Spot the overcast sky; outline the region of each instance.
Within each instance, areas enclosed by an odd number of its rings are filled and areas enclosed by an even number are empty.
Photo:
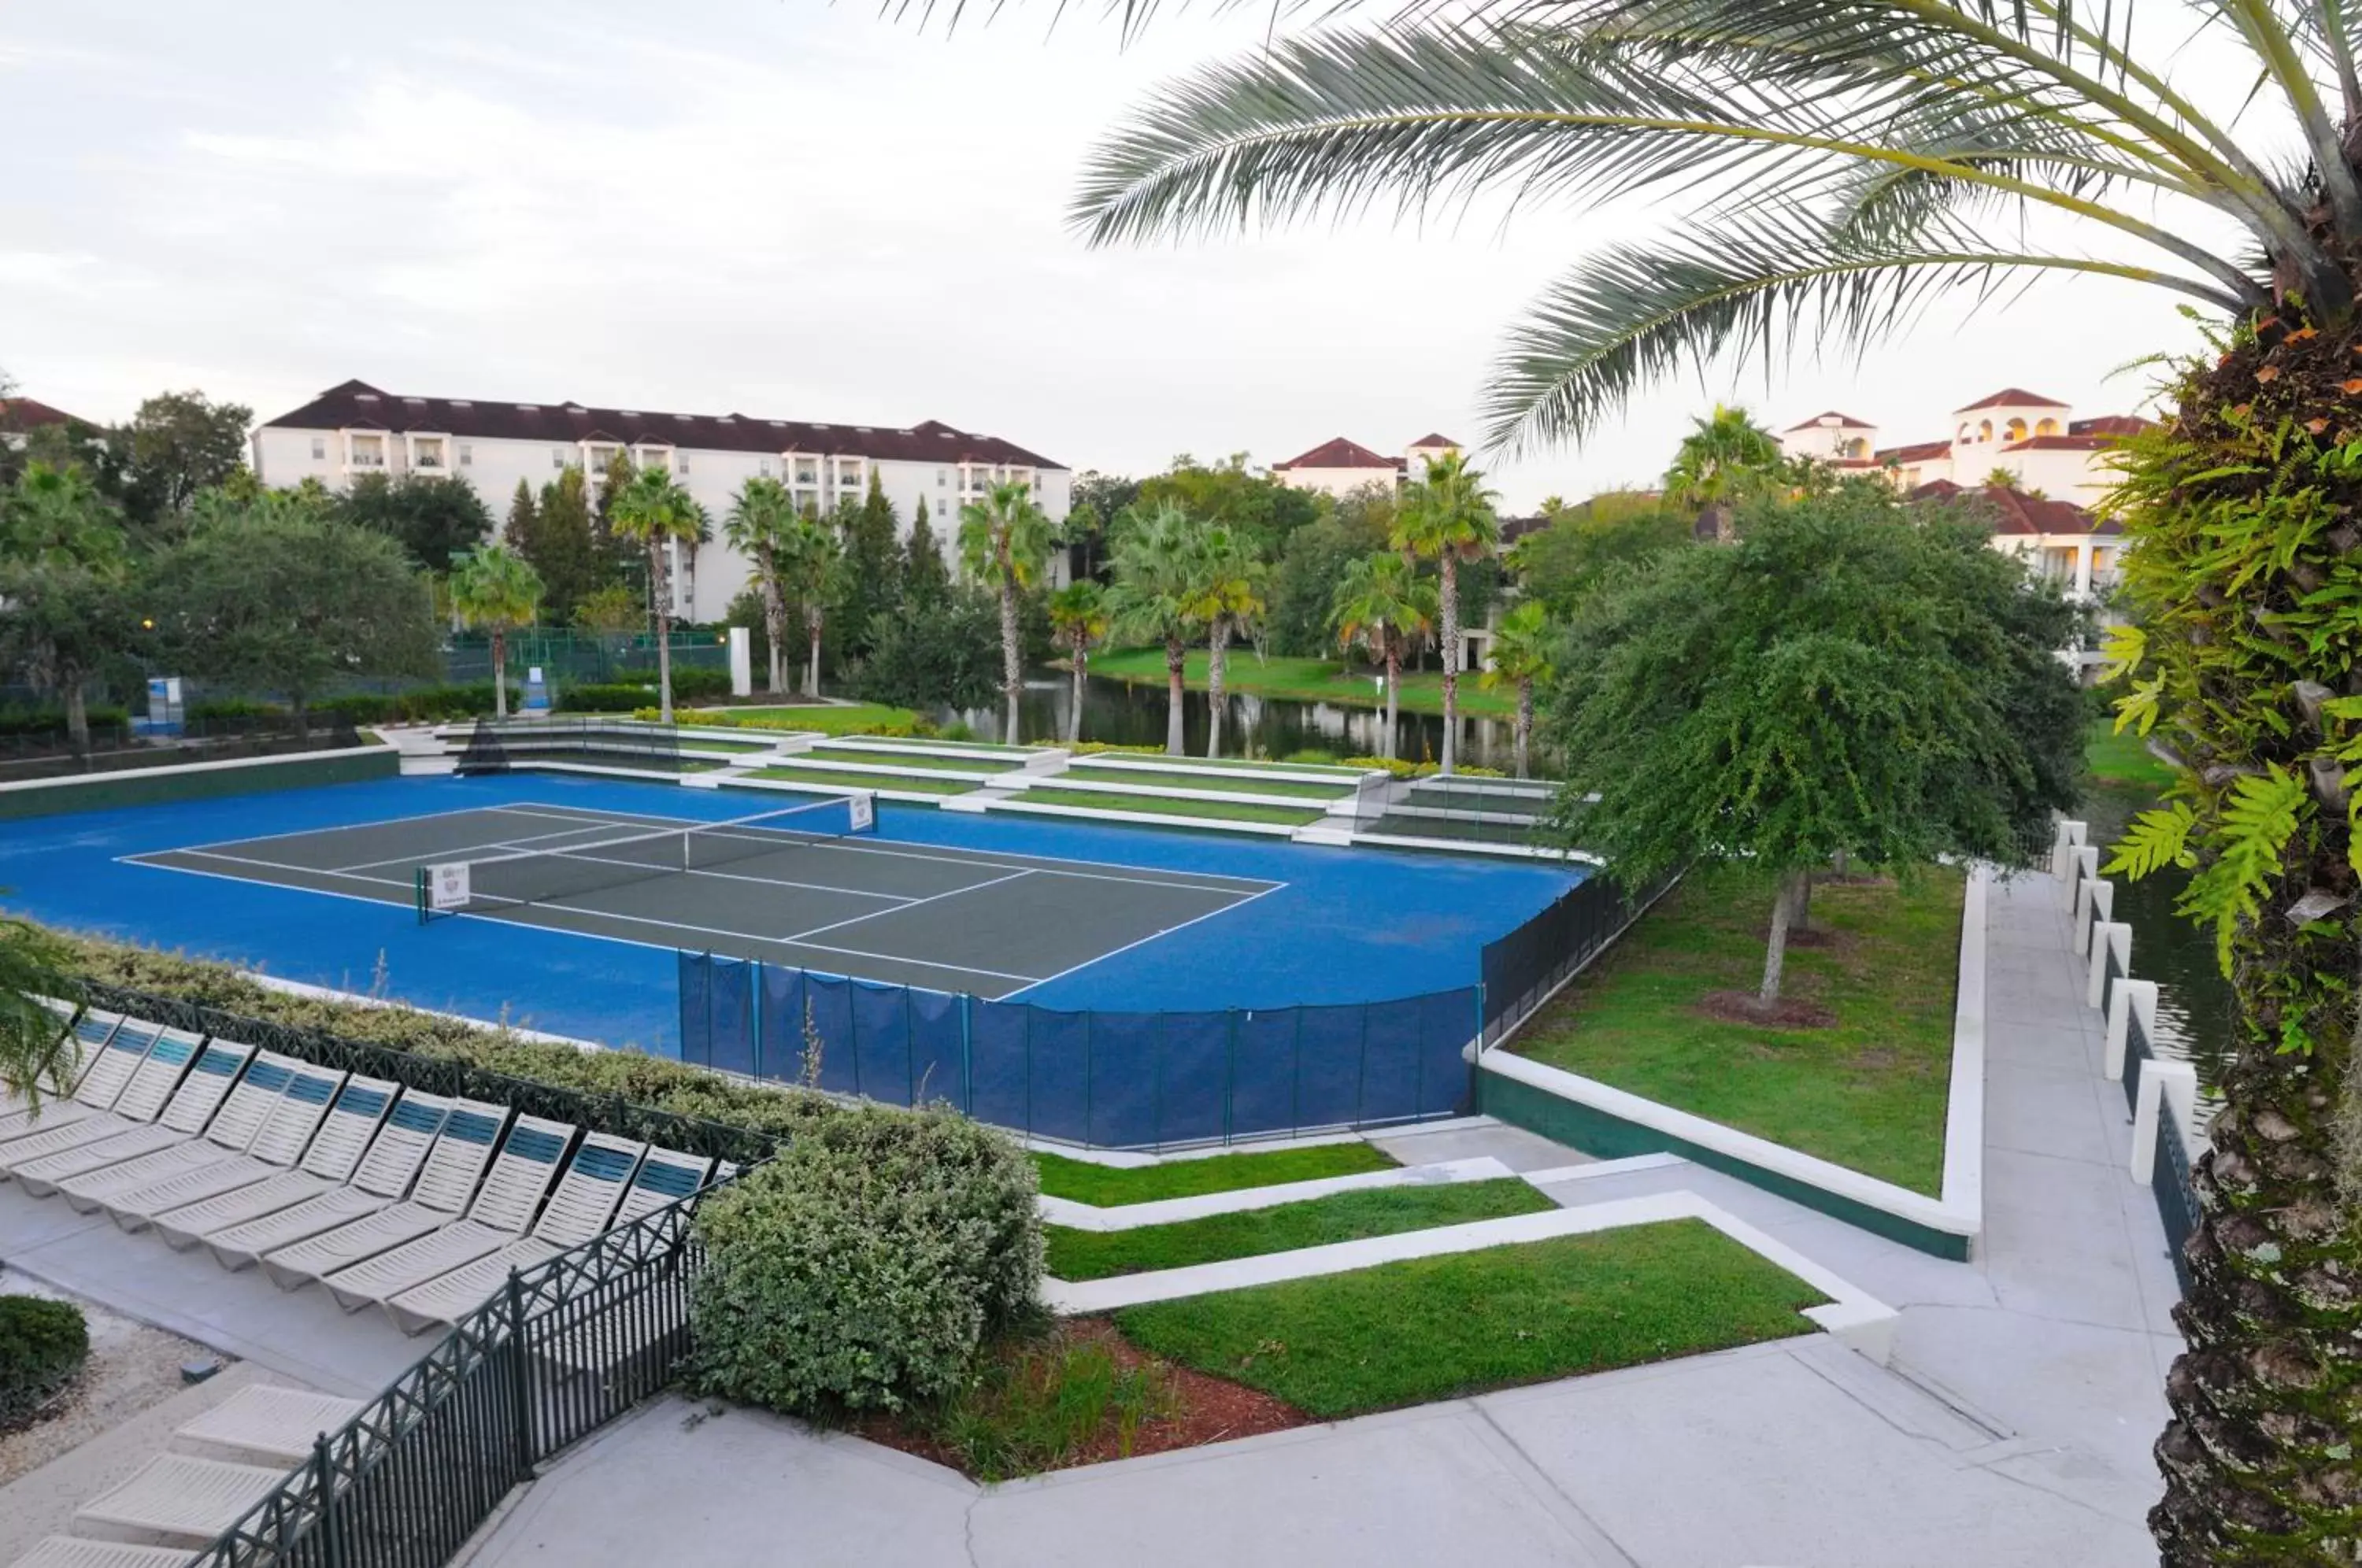
[[[273,417],[349,376],[400,392],[904,425],[930,417],[1010,438],[1076,469],[1153,472],[1178,451],[1279,460],[1341,433],[1390,454],[1430,430],[1473,440],[1478,393],[1504,329],[1543,282],[1593,246],[1645,230],[1648,212],[1523,215],[1505,233],[1491,213],[1414,233],[1385,217],[1152,249],[1086,250],[1065,215],[1087,146],[1156,80],[1254,43],[1258,16],[1174,17],[1126,50],[1112,28],[1071,18],[1047,36],[1048,4],[951,35],[881,19],[857,0],[701,0],[693,5],[406,1],[397,7],[99,0],[43,7],[0,0],[0,91],[13,130],[0,144],[0,365],[28,393],[98,421],[119,419],[153,391],[194,386]],[[1939,436],[1950,409],[2013,383],[2101,414],[2140,404],[2149,376],[2120,366],[2194,338],[2166,295],[2077,280],[2044,284],[1998,314],[1942,309],[1871,358],[1689,379],[1646,393],[1623,424],[1581,447],[1493,467],[1509,504],[1652,480],[1691,417],[1718,399],[1742,402],[1777,428],[1831,406],[1874,423],[1889,442]]]

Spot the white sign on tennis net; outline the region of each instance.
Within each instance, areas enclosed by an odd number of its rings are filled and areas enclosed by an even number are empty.
[[[869,831],[874,826],[874,796],[865,793],[849,797],[851,832],[858,833]]]
[[[453,911],[465,909],[470,901],[470,866],[468,861],[431,865],[427,868],[430,910]]]

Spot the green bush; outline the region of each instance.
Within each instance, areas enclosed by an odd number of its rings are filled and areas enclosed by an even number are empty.
[[[283,717],[286,711],[281,704],[252,699],[231,698],[196,701],[187,704],[183,711],[184,720],[193,725]]]
[[[88,1334],[82,1309],[70,1303],[20,1295],[0,1296],[0,1431],[25,1423],[81,1369],[89,1353]]]
[[[1097,742],[1082,742],[1063,748],[1076,756],[1087,756],[1110,753],[1152,756],[1166,755],[1163,746],[1152,745],[1135,745]],[[1059,745],[1054,742],[1035,743],[1043,746]]]
[[[52,737],[62,739],[68,730],[63,708],[11,703],[0,705],[0,736]],[[128,721],[128,711],[119,706],[94,703],[86,705],[87,721],[94,731],[123,727]]]
[[[357,723],[408,722],[420,723],[469,718],[494,712],[494,690],[490,680],[476,683],[422,687],[397,693],[348,693],[319,701],[310,705],[313,714],[335,713]],[[523,688],[512,684],[509,695],[512,712],[522,709]]]
[[[1440,766],[1432,761],[1414,762],[1403,759],[1392,759],[1369,756],[1354,756],[1343,759],[1344,765],[1365,769],[1385,771],[1399,778],[1424,778],[1437,775]],[[1454,768],[1458,776],[1497,778],[1507,777],[1502,769],[1483,767],[1461,765]]]
[[[658,672],[654,669],[618,668],[613,681],[566,687],[562,693],[565,706],[579,708],[579,693],[595,690],[605,700],[614,700],[613,693],[632,692],[631,705],[647,702],[657,689]],[[731,678],[726,670],[693,666],[676,666],[671,672],[672,691],[677,703],[731,697]],[[597,711],[623,711],[616,709],[602,709]]]
[[[1287,754],[1279,759],[1283,764],[1335,765],[1340,760],[1335,753],[1319,748],[1304,748]]]
[[[694,1383],[701,1392],[822,1420],[871,1408],[898,1411],[944,1398],[965,1384],[987,1339],[1035,1314],[1043,1253],[1034,1167],[1011,1138],[946,1111],[913,1112],[860,1109],[811,1125],[776,1157],[702,1205],[695,1222],[710,1261],[693,1287]]]
[[[564,711],[577,712],[611,712],[632,713],[643,706],[655,707],[653,688],[634,684],[583,683],[559,686],[556,706]]]

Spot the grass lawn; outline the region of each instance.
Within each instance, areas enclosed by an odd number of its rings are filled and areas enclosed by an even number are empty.
[[[962,778],[938,778],[866,772],[835,771],[831,769],[774,766],[755,770],[748,777],[793,783],[820,784],[874,789],[886,789],[938,794],[961,793],[978,787],[974,780]]]
[[[1754,991],[1760,982],[1772,896],[1768,883],[1739,869],[1694,872],[1513,1041],[1514,1051],[1929,1195],[1939,1195],[1964,878],[1955,870],[1935,870],[1909,895],[1883,882],[1816,886],[1810,903],[1813,925],[1836,933],[1834,946],[1788,948],[1783,998],[1826,1006],[1838,1021],[1828,1028],[1775,1028],[1709,1018],[1694,1005],[1710,990]]]
[[[1220,791],[1228,790],[1327,801],[1353,794],[1355,786],[1348,780],[1336,783],[1307,782],[1285,779],[1260,779],[1233,774],[1230,776],[1101,767],[1076,764],[1065,768],[1058,777],[1090,784],[1121,783],[1148,787]]]
[[[1809,1286],[1698,1220],[1686,1220],[1387,1264],[1367,1270],[1142,1306],[1119,1312],[1115,1321],[1129,1341],[1153,1354],[1271,1393],[1317,1418],[1334,1419],[1511,1386],[1610,1369],[1814,1331],[1799,1311],[1824,1299]]]
[[[1110,1207],[1394,1169],[1398,1163],[1369,1143],[1355,1141],[1265,1152],[1221,1154],[1134,1167],[1106,1166],[1040,1151],[1032,1153],[1043,1194],[1096,1207]]]
[[[1175,797],[1099,793],[1082,790],[1032,787],[1015,798],[1019,801],[1108,811],[1301,825],[1319,820],[1324,812],[1252,803],[1197,800]]]
[[[1000,771],[1021,766],[1019,760],[1005,762],[991,759],[950,756],[936,753],[918,752],[883,752],[822,745],[799,753],[799,756],[847,765],[872,767],[902,767],[975,773]]]
[[[1347,673],[1341,661],[1276,655],[1261,660],[1233,652],[1226,663],[1227,690],[1277,698],[1368,708],[1383,708],[1384,700],[1369,672]],[[1165,656],[1161,646],[1094,653],[1088,672],[1133,684],[1164,686],[1167,679]],[[1459,704],[1462,713],[1509,716],[1516,711],[1514,692],[1481,689],[1473,671],[1459,682]],[[1429,671],[1404,676],[1397,703],[1404,711],[1441,712],[1441,673]],[[1205,689],[1208,656],[1202,649],[1187,655],[1184,682],[1192,689]]]
[[[2113,719],[2094,719],[2086,731],[2086,763],[2094,778],[2107,785],[2136,788],[2153,795],[2160,793],[2175,780],[2174,770],[2147,752],[2143,740],[2129,729],[2122,734],[2113,733]]]
[[[684,723],[730,725],[733,722],[755,728],[815,731],[831,734],[909,734],[920,716],[911,710],[878,704],[837,705],[825,704],[738,707],[700,710],[684,715]]]
[[[775,748],[773,743],[718,739],[710,736],[692,735],[680,737],[679,745],[684,750],[739,754],[750,754],[767,752]]]
[[[1060,1280],[1079,1281],[1168,1269],[1544,1210],[1554,1207],[1551,1200],[1523,1180],[1509,1178],[1481,1182],[1351,1192],[1270,1208],[1119,1231],[1094,1231],[1046,1225],[1047,1273]]]

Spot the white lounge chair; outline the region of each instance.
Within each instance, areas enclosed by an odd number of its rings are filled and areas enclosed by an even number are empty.
[[[468,1212],[387,1247],[375,1248],[344,1266],[319,1275],[344,1310],[356,1311],[486,1254],[525,1232],[560,1172],[562,1160],[578,1130],[569,1125],[521,1117],[512,1128]],[[610,1208],[621,1187],[621,1175],[610,1186]],[[625,1144],[635,1164],[639,1146]],[[371,1242],[384,1228],[372,1226]]]
[[[538,1336],[535,1357],[563,1371],[602,1375],[620,1360],[645,1352],[665,1334],[686,1331],[667,1328],[652,1314],[623,1323],[583,1321],[554,1333]],[[615,1223],[619,1225],[654,1211],[675,1200],[674,1196],[643,1196],[643,1188],[636,1183]],[[701,1161],[712,1181],[728,1180],[739,1168],[734,1163]],[[667,1154],[659,1156],[667,1162],[685,1161],[689,1157]],[[660,1157],[653,1154],[642,1166],[644,1174]],[[660,1178],[666,1187],[678,1186],[674,1178]],[[690,1192],[703,1191],[702,1180]]]
[[[61,1179],[55,1187],[78,1212],[97,1212],[109,1198],[243,1154],[283,1100],[284,1092],[301,1062],[269,1052],[258,1052],[218,1110],[203,1129],[203,1135],[139,1156]]]
[[[185,1550],[140,1546],[72,1537],[52,1536],[39,1542],[29,1553],[16,1560],[10,1568],[185,1568],[192,1555]]]
[[[407,1200],[376,1207],[361,1217],[266,1253],[261,1260],[264,1270],[281,1288],[292,1289],[425,1234],[460,1217],[468,1208],[487,1166],[491,1163],[509,1113],[506,1107],[463,1102],[453,1110]]]
[[[436,1152],[451,1118],[464,1110],[484,1118],[505,1116],[504,1108],[407,1093],[395,1107],[348,1183],[267,1215],[215,1229],[202,1238],[219,1263],[236,1272],[258,1262],[266,1253],[332,1230],[402,1201]]]
[[[370,1282],[397,1326],[414,1336],[437,1324],[454,1322],[490,1298],[513,1270],[531,1267],[594,1238],[609,1226],[648,1146],[645,1144],[595,1132],[585,1136],[532,1230],[431,1275],[422,1272],[473,1243],[464,1233],[478,1228],[474,1217],[347,1273],[376,1270]],[[339,1275],[326,1281],[332,1290],[361,1288]],[[406,1268],[413,1283],[395,1288],[385,1282]]]
[[[70,1099],[45,1100],[37,1110],[28,1105],[0,1115],[0,1146],[28,1132],[66,1125],[108,1110],[116,1104],[163,1032],[158,1026],[108,1013],[85,1013],[75,1026],[78,1048],[94,1056],[83,1071]]]
[[[203,1130],[226,1100],[255,1048],[229,1042],[206,1043],[159,1115],[151,1120],[124,1121],[121,1107],[139,1086],[137,1078],[116,1109],[106,1117],[60,1131],[62,1147],[31,1155],[30,1147],[42,1142],[39,1135],[16,1141],[5,1155],[19,1186],[36,1197],[48,1196],[59,1179],[129,1159],[192,1138]],[[159,1043],[158,1055],[172,1043]]]
[[[73,1517],[76,1529],[98,1527],[157,1535],[193,1550],[205,1546],[286,1478],[284,1468],[244,1465],[167,1452],[152,1461],[117,1486],[77,1510]]]
[[[310,1391],[256,1384],[247,1386],[177,1430],[174,1441],[233,1452],[292,1468],[311,1455],[317,1437],[341,1429],[362,1407],[363,1402]]]
[[[154,1214],[186,1206],[265,1180],[293,1166],[314,1139],[346,1077],[342,1072],[265,1055],[248,1071],[248,1084],[276,1061],[287,1061],[285,1087],[244,1153],[215,1154],[184,1170],[134,1187],[116,1185],[98,1200],[121,1227],[134,1231],[146,1227]],[[229,1115],[226,1107],[216,1126]]]
[[[387,1081],[357,1077],[347,1080],[295,1169],[279,1173],[255,1184],[154,1212],[151,1219],[160,1235],[177,1251],[202,1245],[210,1234],[265,1218],[338,1187],[351,1180],[400,1091],[398,1086]],[[411,1118],[426,1125],[415,1143],[421,1160],[450,1102],[425,1096]]]

